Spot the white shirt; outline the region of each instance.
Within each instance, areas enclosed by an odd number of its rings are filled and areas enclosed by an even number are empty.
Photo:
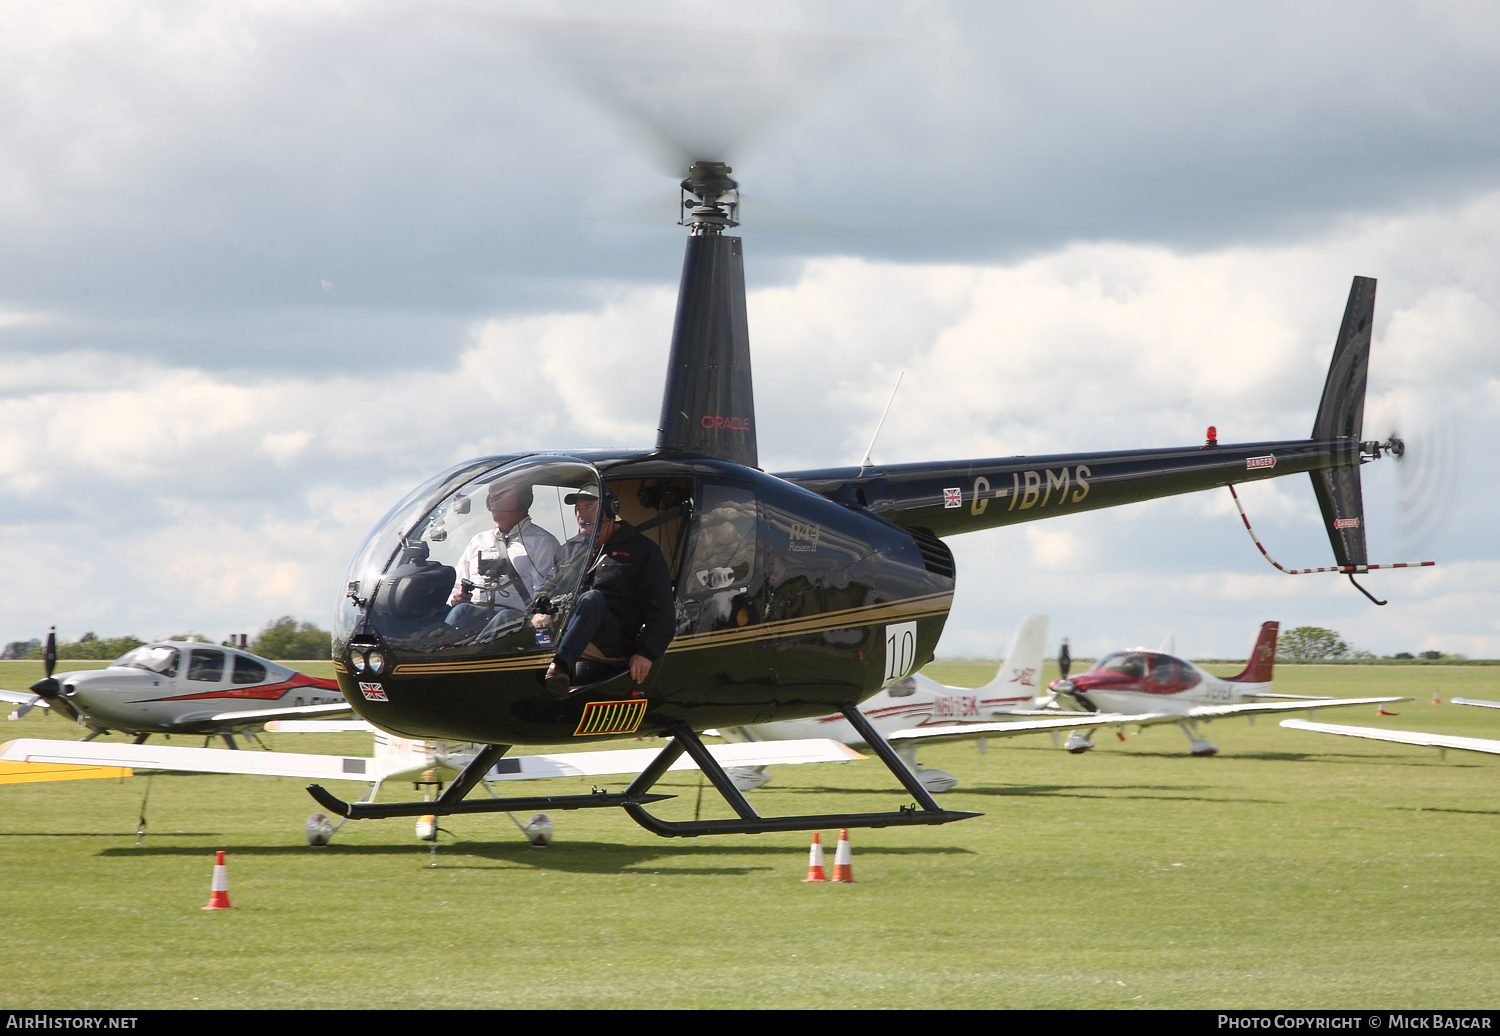
[[[524,518],[507,534],[502,534],[497,526],[478,533],[470,541],[456,568],[455,594],[460,591],[465,580],[475,585],[470,602],[479,604],[492,603],[504,607],[523,609],[526,602],[504,576],[489,581],[479,576],[477,561],[498,559],[503,545],[515,569],[527,586],[528,592],[534,592],[553,569],[559,547],[556,539],[544,529],[532,523],[529,516]],[[486,588],[486,584],[496,584],[501,586],[498,593]]]

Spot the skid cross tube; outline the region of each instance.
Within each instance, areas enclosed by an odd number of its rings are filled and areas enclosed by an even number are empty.
[[[861,733],[923,807],[901,807],[895,812],[777,817],[760,817],[698,737],[686,724],[678,723],[669,728],[673,739],[628,789],[623,808],[640,826],[664,838],[716,834],[751,834],[772,832],[940,824],[976,817],[979,813],[942,810],[880,736],[864,721]],[[650,814],[640,805],[651,798],[645,794],[683,752],[687,751],[737,814],[740,819],[681,822],[663,821]]]
[[[534,796],[463,801],[464,797],[512,746],[506,745],[488,745],[481,749],[460,774],[435,801],[397,803],[345,802],[317,784],[307,786],[307,791],[323,808],[348,819],[376,819],[392,817],[557,810],[612,807],[638,802],[658,801],[674,796],[595,792],[585,795]]]

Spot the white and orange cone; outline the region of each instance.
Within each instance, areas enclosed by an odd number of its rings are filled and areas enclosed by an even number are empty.
[[[820,832],[814,832],[809,854],[809,866],[807,876],[803,879],[803,883],[812,882],[827,882],[824,863],[824,851],[820,841]]]
[[[211,895],[209,903],[200,909],[207,910],[213,910],[234,909],[230,903],[228,895],[228,887],[227,870],[224,850],[217,851],[211,886]]]
[[[1435,689],[1433,694],[1432,703],[1434,705],[1440,704],[1440,698],[1438,689]]]
[[[1383,704],[1378,706],[1376,716],[1396,716],[1400,714],[1387,711]]]
[[[852,854],[847,829],[841,829],[835,855],[833,882],[844,883],[853,883],[852,870]]]

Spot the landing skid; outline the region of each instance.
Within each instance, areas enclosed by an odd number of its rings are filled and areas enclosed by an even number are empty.
[[[628,815],[645,829],[664,838],[717,834],[752,834],[769,832],[943,824],[982,815],[977,813],[942,810],[929,792],[857,708],[850,706],[842,710],[846,718],[915,799],[915,805],[884,813],[837,814],[770,818],[760,817],[694,732],[682,722],[669,728],[673,739],[624,793],[632,800],[622,805]],[[736,820],[671,822],[658,819],[642,809],[645,794],[685,750],[740,818]]]
[[[669,728],[673,739],[623,793],[594,792],[586,795],[542,796],[462,801],[511,746],[487,745],[436,800],[404,803],[345,802],[318,785],[308,785],[307,790],[323,808],[348,819],[374,819],[394,817],[621,807],[643,828],[665,838],[717,834],[749,834],[770,832],[942,824],[977,817],[979,813],[943,810],[929,792],[855,706],[843,710],[845,716],[916,801],[893,812],[799,816],[767,818],[757,814],[726,772],[687,724],[679,723]],[[661,820],[646,812],[643,805],[675,797],[649,791],[686,750],[740,819],[674,822]]]

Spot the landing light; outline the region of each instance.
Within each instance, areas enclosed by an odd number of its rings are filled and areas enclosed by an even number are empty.
[[[351,663],[357,672],[362,673],[366,670],[366,660],[364,656],[357,652],[350,652],[350,659]]]
[[[382,653],[378,651],[370,651],[365,657],[372,672],[378,674],[382,672],[384,661]]]

